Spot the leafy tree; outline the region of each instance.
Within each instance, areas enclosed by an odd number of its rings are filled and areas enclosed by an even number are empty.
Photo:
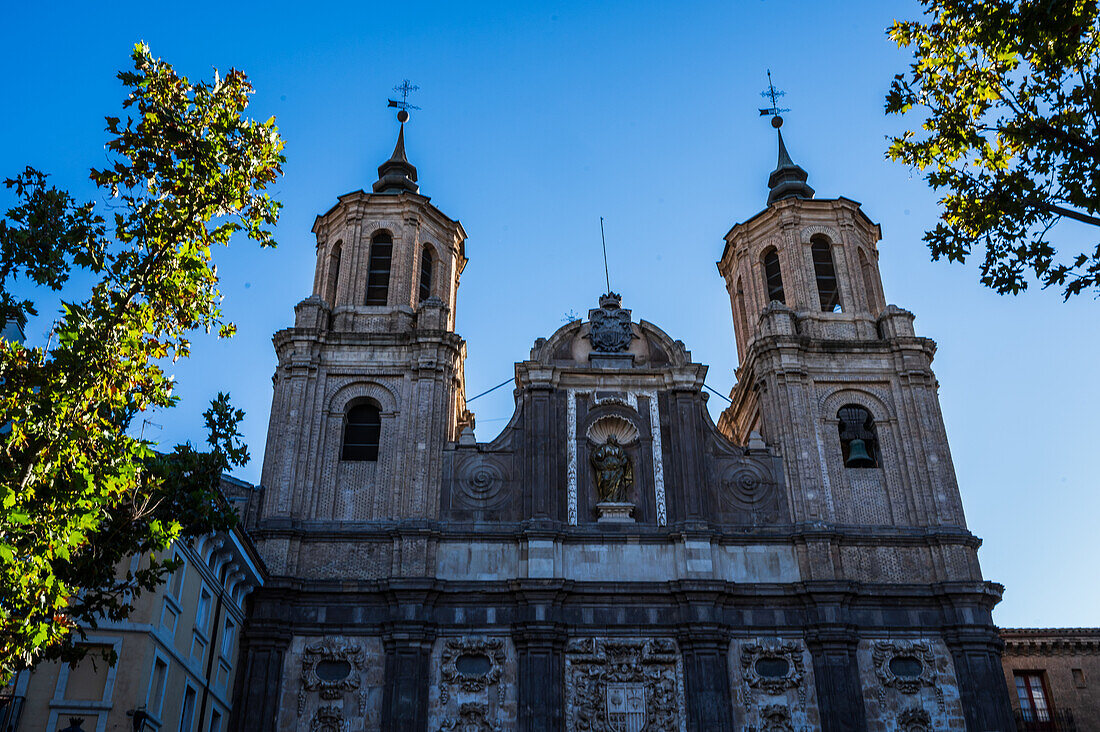
[[[964,261],[976,245],[985,248],[980,281],[1001,294],[1021,292],[1033,274],[1043,286],[1062,286],[1065,299],[1087,290],[1100,294],[1100,245],[1088,244],[1081,253],[1059,255],[1050,239],[1054,226],[1065,219],[1100,228],[1100,35],[1096,0],[922,0],[927,15],[919,21],[896,21],[888,33],[900,47],[913,47],[915,58],[907,74],[896,75],[886,99],[887,113],[923,115],[919,132],[909,130],[892,140],[887,156],[924,171],[932,188],[943,191],[941,221],[925,235],[934,259]],[[1096,240],[1097,228],[1086,228],[1086,235]]]
[[[164,455],[127,433],[135,416],[151,408],[175,404],[172,379],[161,366],[189,354],[189,335],[198,328],[228,338],[235,328],[223,319],[211,246],[226,245],[238,231],[266,248],[280,208],[264,191],[281,173],[283,143],[272,118],[260,123],[244,117],[252,87],[243,73],[234,70],[212,81],[190,82],[139,43],[132,52],[133,69],[117,74],[128,94],[123,104],[125,119],[107,117],[109,167],[90,171],[94,183],[109,195],[113,237],[92,203],[78,204],[68,193],[48,186],[44,175],[30,168],[7,184],[19,201],[0,222],[0,322],[34,313],[34,304],[13,294],[17,280],[59,291],[75,267],[96,280],[86,300],[65,302],[53,335],[45,348],[10,342],[0,344],[0,649],[0,680],[47,657],[74,660],[83,654],[77,637],[101,618],[126,618],[136,594],[154,588],[176,565],[158,556],[174,541],[230,527],[235,519],[217,489],[222,471],[249,458],[236,427],[243,415],[220,393],[205,414],[210,451],[197,450],[187,443]],[[148,558],[137,572],[118,571],[123,559],[136,553]]]

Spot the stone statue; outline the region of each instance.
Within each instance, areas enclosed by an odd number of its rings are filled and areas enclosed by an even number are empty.
[[[604,443],[591,452],[590,461],[595,470],[598,497],[600,502],[612,502],[619,503],[626,502],[633,483],[633,474],[632,465],[629,457],[614,435],[610,435]]]

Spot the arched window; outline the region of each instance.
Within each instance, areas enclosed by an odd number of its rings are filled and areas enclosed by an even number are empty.
[[[816,236],[811,239],[811,250],[821,310],[827,312],[840,312],[841,308],[835,268],[832,252],[832,248],[828,240],[822,236]]]
[[[430,247],[425,246],[422,253],[421,262],[419,286],[419,301],[422,302],[432,295],[433,260],[432,253]]]
[[[838,412],[840,440],[842,448],[843,463],[846,468],[874,468],[879,466],[879,452],[874,419],[868,410],[861,406],[848,404],[840,408]]]
[[[371,241],[368,268],[368,274],[366,298],[365,305],[386,305],[388,300],[388,291],[390,275],[393,242],[391,234],[384,232],[380,232],[373,237]]]
[[[330,253],[327,280],[325,291],[325,298],[330,306],[335,306],[341,261],[342,242],[337,242]]]
[[[777,250],[773,247],[766,251],[763,257],[763,261],[768,298],[769,301],[777,301],[785,304],[785,297],[781,269]]]
[[[344,428],[341,455],[341,460],[352,461],[376,461],[378,456],[381,426],[380,410],[375,405],[368,403],[360,403],[349,407],[344,416]]]

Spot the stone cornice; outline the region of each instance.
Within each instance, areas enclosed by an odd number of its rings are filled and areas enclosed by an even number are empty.
[[[1006,628],[999,631],[1005,646],[1004,655],[1100,655],[1100,628]]]

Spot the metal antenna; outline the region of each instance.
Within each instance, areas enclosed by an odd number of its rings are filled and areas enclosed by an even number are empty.
[[[607,260],[606,243],[604,231],[604,219],[601,215],[600,219],[601,231],[601,238],[603,249],[603,253],[605,268],[605,277],[607,285],[607,291],[609,295],[611,292],[609,277],[608,264]]]
[[[791,110],[788,108],[781,108],[778,106],[780,97],[785,96],[785,92],[778,90],[774,87],[769,69],[767,70],[768,82],[768,88],[760,93],[762,97],[769,99],[772,105],[768,108],[760,108],[759,111],[760,116],[772,115],[772,126],[778,129],[784,123],[780,114]]]
[[[409,79],[404,79],[401,84],[394,87],[393,91],[397,92],[402,96],[400,101],[388,99],[388,107],[400,109],[397,116],[399,122],[404,123],[409,119],[409,109],[420,110],[420,107],[408,103],[409,94],[419,90],[419,86],[411,83]]]

